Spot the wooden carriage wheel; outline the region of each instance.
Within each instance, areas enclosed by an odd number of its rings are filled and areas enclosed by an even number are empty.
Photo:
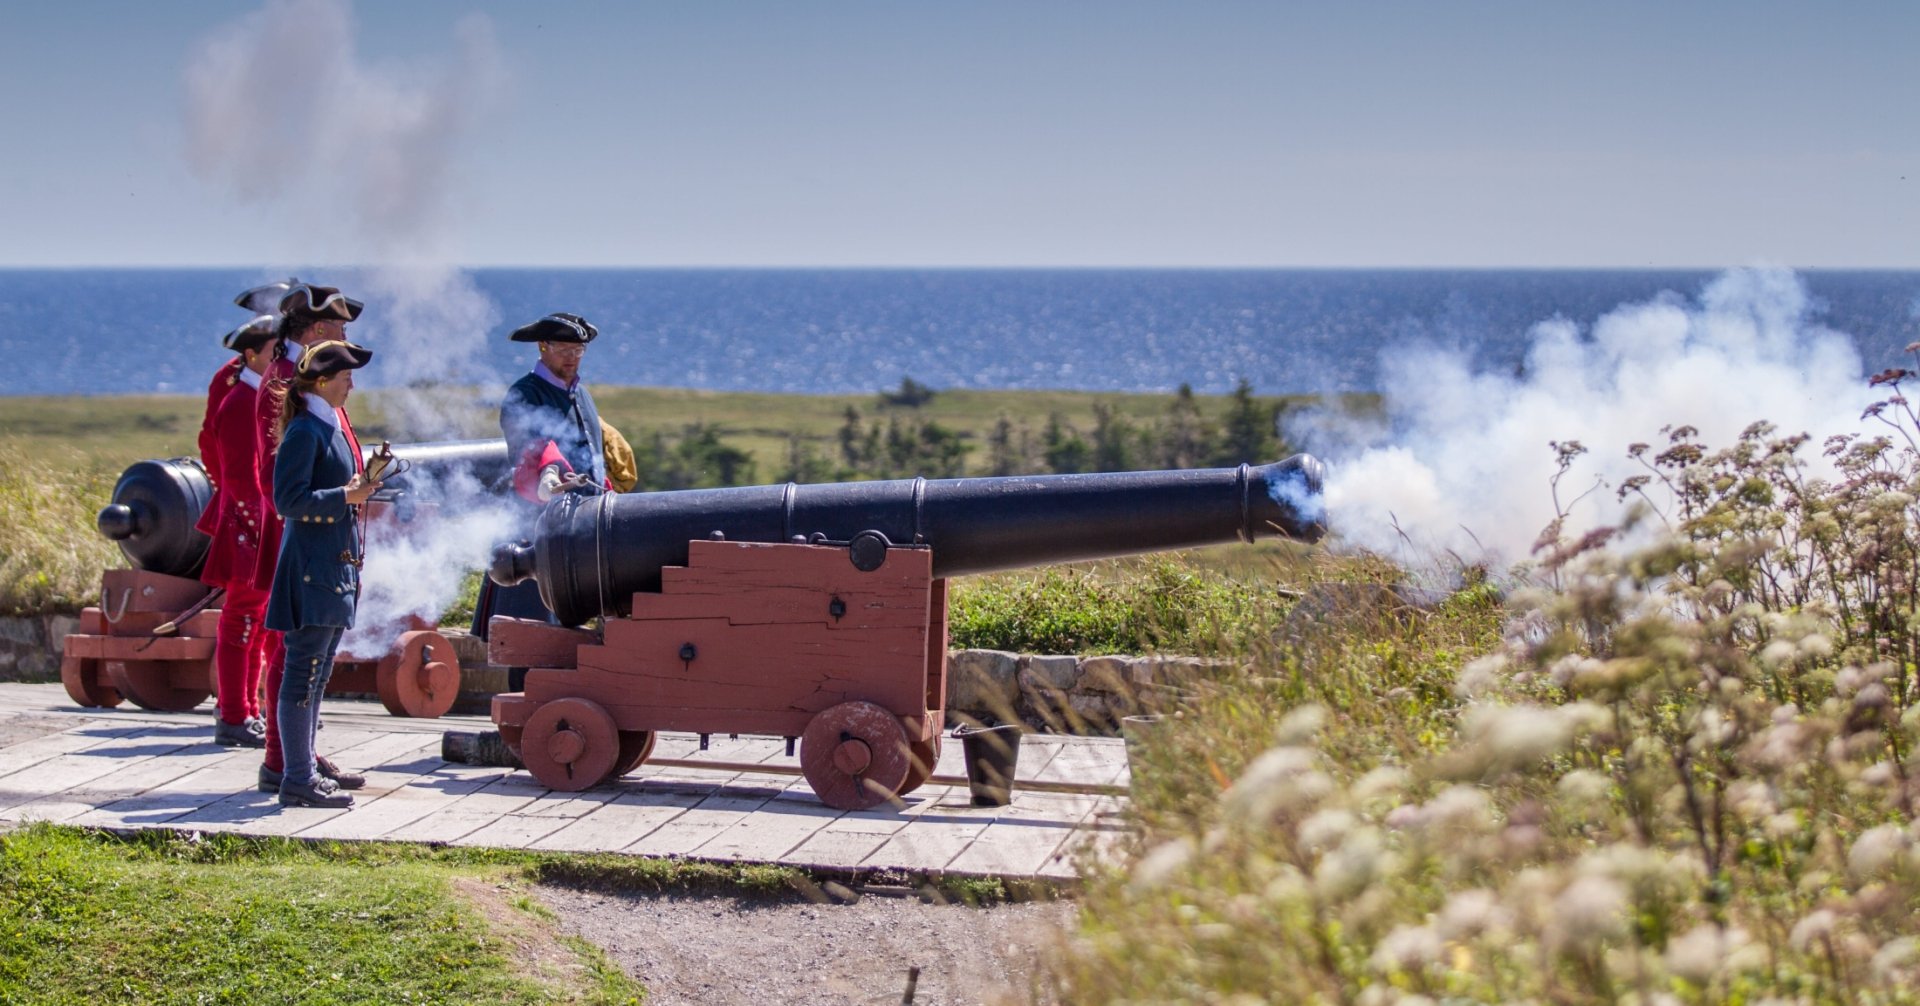
[[[99,659],[63,656],[61,668],[61,678],[68,695],[78,704],[84,707],[114,707],[124,701],[122,696],[109,682],[104,672],[103,662]]]
[[[941,748],[941,737],[937,732],[931,741],[913,741],[910,745],[911,762],[907,778],[898,791],[898,795],[905,795],[917,789],[931,777],[940,756]]]
[[[653,750],[657,736],[653,731],[636,731],[620,730],[619,735],[619,744],[620,752],[609,778],[618,778],[628,774],[640,766]]]
[[[379,660],[376,672],[376,688],[383,704],[392,715],[405,717],[437,718],[449,710],[457,697],[461,678],[458,658],[450,643],[438,631],[418,630],[401,633],[393,649]]]
[[[544,703],[529,716],[522,730],[519,755],[530,772],[543,784],[554,790],[577,792],[593,786],[609,776],[622,754],[619,733],[611,715],[600,705],[586,698],[570,697]]]
[[[158,711],[181,712],[192,710],[212,694],[212,658],[201,661],[113,660],[104,661],[108,676],[119,693],[142,708]]]
[[[883,707],[869,702],[850,702],[836,705],[814,716],[801,737],[800,757],[803,774],[823,803],[842,810],[868,809],[895,798],[908,778],[912,762],[908,737],[896,716]]]

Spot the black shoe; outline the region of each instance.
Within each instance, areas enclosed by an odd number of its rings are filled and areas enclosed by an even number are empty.
[[[279,801],[282,807],[310,807],[332,809],[350,808],[355,804],[352,796],[333,787],[325,779],[316,779],[313,785],[303,786],[292,784],[283,780],[279,790]]]
[[[265,793],[277,793],[280,789],[283,773],[273,770],[263,763],[258,770],[257,785],[258,791]]]
[[[265,748],[264,734],[255,734],[244,724],[230,724],[217,717],[215,721],[214,742],[219,746],[232,747]]]
[[[341,790],[355,790],[363,788],[367,780],[363,774],[343,770],[324,756],[316,756],[316,762],[320,776],[334,783]]]
[[[264,719],[260,717],[250,717],[245,720],[243,725],[252,733],[262,738],[263,742],[266,732],[266,725]]]

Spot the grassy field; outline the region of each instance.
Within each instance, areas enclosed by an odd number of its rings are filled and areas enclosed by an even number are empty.
[[[120,396],[0,397],[0,452],[20,455],[71,470],[115,474],[136,459],[193,455],[205,399],[190,395],[132,395]],[[676,432],[693,423],[715,426],[723,437],[751,453],[762,473],[778,468],[792,435],[824,452],[829,450],[850,406],[869,418],[891,414],[878,394],[815,396],[596,386],[593,393],[604,417],[631,440],[655,430]],[[893,407],[890,412],[934,421],[956,429],[973,444],[981,443],[1002,415],[1037,430],[1053,415],[1084,429],[1094,425],[1096,405],[1110,407],[1119,415],[1142,423],[1166,414],[1173,395],[1030,391],[942,391],[916,409]],[[350,407],[364,439],[410,440],[407,431],[395,427],[386,408],[391,392],[371,391],[357,394]],[[497,411],[482,403],[450,410],[445,417],[467,436],[498,437]],[[1199,396],[1201,408],[1216,415],[1225,409],[1223,396]],[[1261,396],[1268,404],[1302,404],[1314,400],[1303,396]],[[1373,403],[1369,396],[1355,396],[1341,407],[1366,408]]]
[[[94,516],[110,497],[114,480],[127,465],[140,459],[195,455],[203,398],[175,396],[0,397],[0,615],[77,610],[96,594],[99,569],[123,563],[117,549],[93,531]],[[1084,429],[1093,427],[1099,408],[1143,425],[1167,414],[1173,395],[1121,395],[1068,392],[939,392],[917,409],[885,405],[881,395],[811,396],[609,387],[594,390],[604,416],[636,443],[656,430],[674,436],[695,423],[714,429],[725,442],[747,452],[761,481],[780,472],[796,439],[821,455],[832,455],[848,408],[859,410],[870,422],[896,415],[943,424],[976,448],[968,463],[976,469],[986,460],[980,446],[1002,417],[1035,433],[1053,417]],[[410,438],[389,419],[393,393],[375,391],[356,396],[352,406],[363,440]],[[497,416],[489,406],[450,407],[442,416],[469,437],[497,437]],[[1229,407],[1226,396],[1197,398],[1202,413],[1217,418]],[[1258,399],[1265,407],[1301,405],[1309,399],[1269,397]],[[1341,408],[1366,409],[1375,404],[1369,397],[1341,401]]]

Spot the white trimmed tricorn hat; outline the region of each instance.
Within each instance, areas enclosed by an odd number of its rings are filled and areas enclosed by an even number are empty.
[[[293,287],[299,285],[297,278],[290,277],[286,280],[267,284],[251,288],[234,297],[234,303],[258,316],[278,312],[281,301]]]
[[[279,302],[279,313],[289,319],[337,319],[349,322],[359,318],[364,306],[362,302],[346,297],[336,288],[303,283],[292,285]]]
[[[224,346],[237,352],[253,349],[260,349],[278,336],[280,317],[276,314],[266,313],[258,315],[246,324],[228,333],[222,340]]]

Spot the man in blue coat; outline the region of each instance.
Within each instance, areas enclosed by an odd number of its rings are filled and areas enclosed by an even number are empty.
[[[562,491],[605,491],[607,478],[601,420],[591,394],[579,376],[586,345],[597,338],[597,328],[578,315],[555,313],[515,330],[511,341],[536,344],[539,356],[534,369],[511,385],[501,406],[500,423],[513,467],[516,492],[527,502],[526,523],[530,527],[537,508]],[[550,618],[533,581],[505,589],[483,580],[472,629],[482,640],[488,636],[488,620],[495,615],[544,620]],[[510,673],[509,690],[517,690],[524,672]]]

